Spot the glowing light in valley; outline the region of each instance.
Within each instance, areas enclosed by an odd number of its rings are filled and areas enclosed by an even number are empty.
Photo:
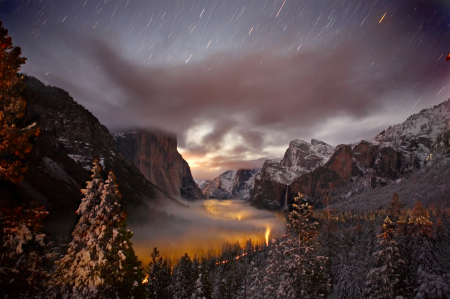
[[[148,277],[149,277],[147,274],[146,276],[142,282],[142,284],[144,284],[148,283]]]
[[[387,13],[385,13],[380,20],[379,23],[381,23],[384,18],[386,14]]]
[[[266,245],[267,247],[269,243],[269,239],[270,231],[271,231],[269,226],[267,226],[265,235]]]
[[[166,256],[175,260],[187,253],[190,257],[208,254],[220,254],[224,244],[238,244],[243,251],[232,259],[242,259],[247,253],[244,249],[249,239],[255,245],[262,247],[267,244],[269,236],[281,235],[285,229],[285,221],[272,212],[258,210],[250,206],[244,200],[207,200],[196,202],[189,202],[189,208],[170,207],[167,212],[174,215],[179,220],[174,220],[170,224],[156,227],[132,227],[134,234],[134,249],[139,258],[145,263],[150,262],[150,248],[157,247],[162,256]]]
[[[277,14],[276,16],[277,18],[284,5],[286,1],[287,0],[284,0],[284,1]]]

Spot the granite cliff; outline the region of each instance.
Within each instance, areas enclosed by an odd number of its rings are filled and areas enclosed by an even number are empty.
[[[203,194],[200,189],[196,184],[193,178],[188,164],[177,151],[177,140],[175,135],[162,132],[143,130],[133,130],[132,132],[116,133],[114,136],[116,147],[132,164],[136,166],[147,179],[171,196],[192,200],[204,198]]]
[[[251,194],[251,203],[256,206],[261,208],[278,209],[287,204],[289,191],[287,186],[303,174],[310,172],[325,163],[333,153],[334,147],[313,138],[310,143],[300,140],[294,140],[290,142],[289,147],[286,151],[283,159],[279,163],[275,160],[267,160],[260,171],[262,172],[255,177],[255,184]]]

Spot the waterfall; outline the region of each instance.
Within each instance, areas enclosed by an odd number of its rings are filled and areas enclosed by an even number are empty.
[[[284,206],[287,210],[288,206],[288,196],[289,192],[288,194],[289,185],[286,185],[285,200]]]

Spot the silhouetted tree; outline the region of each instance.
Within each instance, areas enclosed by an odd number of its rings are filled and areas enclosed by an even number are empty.
[[[9,31],[3,27],[0,20],[0,179],[10,181],[15,183],[22,181],[26,167],[21,164],[25,154],[31,151],[32,145],[29,141],[30,137],[39,135],[39,130],[36,123],[34,123],[22,129],[18,124],[18,120],[24,116],[25,102],[20,96],[25,87],[23,77],[18,75],[21,65],[25,63],[26,58],[21,57],[21,48],[13,46],[11,37],[7,36]]]

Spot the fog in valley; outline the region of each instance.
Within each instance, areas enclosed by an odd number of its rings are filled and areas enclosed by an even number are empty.
[[[212,253],[218,254],[226,242],[233,244],[238,242],[242,248],[250,238],[255,243],[266,243],[268,239],[283,233],[285,228],[285,222],[282,216],[265,210],[258,210],[242,200],[202,200],[194,202],[182,202],[189,207],[167,206],[165,211],[174,215],[177,219],[164,224],[154,223],[143,226],[128,226],[135,233],[132,239],[134,250],[145,265],[149,262],[151,253],[154,247],[158,248],[161,256],[167,256],[173,258],[177,258],[187,253],[191,256]]]

